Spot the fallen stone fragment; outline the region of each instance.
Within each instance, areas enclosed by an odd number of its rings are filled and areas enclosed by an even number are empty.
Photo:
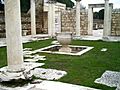
[[[57,80],[66,75],[67,73],[67,72],[59,70],[51,69],[37,68],[36,68],[31,72],[33,73],[35,77],[48,80]]]
[[[97,83],[105,85],[112,87],[117,87],[118,83],[119,85],[120,76],[120,72],[112,71],[105,71],[101,77],[95,80],[95,83]]]
[[[28,62],[30,63],[26,62],[23,64],[23,66],[25,70],[20,72],[11,72],[7,71],[8,67],[8,66],[1,68],[0,69],[0,82],[6,81],[10,81],[14,79],[16,80],[21,79],[31,79],[33,75],[34,74],[30,71],[36,68],[44,65],[44,63],[38,63]]]
[[[106,52],[107,50],[107,48],[102,48],[101,50],[102,52]]]
[[[23,55],[30,55],[34,53],[31,51],[25,51],[24,50]]]
[[[31,51],[33,49],[31,48],[24,48],[23,51]]]
[[[56,45],[61,44],[57,41],[52,41],[51,44],[55,44]]]
[[[30,62],[36,62],[40,60],[36,59],[26,59],[23,61]]]

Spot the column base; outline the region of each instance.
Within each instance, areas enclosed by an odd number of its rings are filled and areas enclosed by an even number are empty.
[[[10,65],[7,67],[7,71],[12,73],[13,71],[13,73],[18,72],[23,72],[25,69],[23,64],[19,65]]]

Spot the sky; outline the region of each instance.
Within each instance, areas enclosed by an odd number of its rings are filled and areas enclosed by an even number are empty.
[[[88,4],[95,4],[100,3],[104,3],[104,0],[81,0],[81,4],[87,8],[88,8]],[[120,0],[109,0],[109,3],[113,3],[113,8],[120,8]],[[74,0],[70,0],[74,2],[76,1]],[[100,10],[98,8],[95,10]]]

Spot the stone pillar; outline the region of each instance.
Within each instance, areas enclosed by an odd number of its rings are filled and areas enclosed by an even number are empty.
[[[106,37],[108,37],[111,33],[112,32],[108,29],[110,29],[109,24],[109,19],[110,21],[109,17],[110,19],[109,14],[110,14],[109,11],[109,0],[105,0],[105,6],[104,19],[104,27],[103,34],[103,38]]]
[[[76,0],[76,29],[75,33],[76,31],[76,36],[79,37],[80,37],[80,1],[82,0]]]
[[[109,35],[111,35],[111,31],[112,29],[111,28],[112,24],[111,26],[112,22],[112,12],[113,6],[111,5],[109,5],[109,30],[108,28],[109,32]]]
[[[93,33],[93,7],[89,7],[88,10],[88,35],[92,35]]]
[[[35,0],[30,0],[31,4],[31,35],[36,35],[36,14],[35,9],[36,11],[35,6]]]
[[[6,33],[7,49],[7,57],[8,67],[8,71],[20,71],[24,68],[22,67],[23,65],[23,51],[22,40],[22,36],[21,21],[20,5],[20,0],[5,0],[5,19]]]
[[[50,37],[54,37],[55,35],[55,1],[49,0],[49,4],[47,5],[49,5],[48,14],[48,34]]]

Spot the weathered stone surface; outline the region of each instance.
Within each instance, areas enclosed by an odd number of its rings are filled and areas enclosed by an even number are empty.
[[[61,19],[63,20],[61,20],[62,24],[62,31],[69,32],[75,32],[76,26],[75,22],[76,24],[76,19],[75,10],[69,10],[65,11],[62,11],[62,15],[61,13],[62,17]],[[89,33],[87,33],[88,27],[88,16],[87,18],[88,13],[84,10],[82,12],[81,10],[80,17],[80,31],[81,35],[85,35]]]
[[[0,82],[6,81],[10,81],[14,79],[18,80],[19,79],[31,79],[33,75],[33,73],[31,73],[31,70],[35,69],[37,67],[42,66],[45,64],[43,63],[30,63],[32,62],[28,63],[25,62],[23,66],[24,66],[24,71],[18,72],[9,72],[8,70],[8,66],[4,67],[0,69]]]
[[[107,48],[102,48],[101,50],[102,52],[106,52],[107,50]]]
[[[31,3],[30,7],[31,5],[30,11],[31,9],[31,33],[32,35],[36,35],[36,13],[35,4],[35,0],[30,0],[30,5]]]
[[[10,87],[0,86],[0,90],[99,90],[101,89],[96,89],[88,87],[77,85],[66,83],[51,81],[41,81],[40,79],[40,83],[35,83],[37,84],[32,83],[34,84],[29,84],[22,87],[16,87],[14,88]]]
[[[120,9],[114,9],[112,13],[112,30],[111,35],[119,36],[120,34]]]
[[[102,84],[112,87],[117,87],[118,83],[119,85],[120,76],[120,72],[111,71],[107,71],[104,73],[103,74],[101,77],[101,78],[96,79],[95,82],[96,83]]]
[[[51,69],[37,68],[35,68],[32,73],[33,73],[35,77],[49,80],[57,80],[61,78],[62,77],[67,74],[67,72],[59,70]]]
[[[6,34],[7,50],[7,62],[9,71],[19,71],[23,70],[23,57],[22,48],[23,50],[22,42],[21,27],[21,18],[20,5],[20,1],[18,0],[8,0],[10,1],[5,0],[5,22]],[[13,48],[14,46],[14,50]]]

